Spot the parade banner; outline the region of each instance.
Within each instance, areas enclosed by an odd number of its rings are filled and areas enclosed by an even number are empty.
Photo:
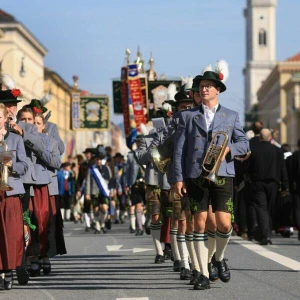
[[[122,84],[120,80],[113,80],[112,83],[113,102],[114,109],[114,113],[117,114],[123,114],[122,97]]]
[[[71,96],[73,98],[71,99],[72,105],[72,129],[75,130],[79,129],[80,127],[80,93],[78,92],[73,92]]]
[[[138,132],[140,132],[140,124],[144,123],[145,125],[146,121],[144,113],[143,101],[140,82],[137,65],[135,64],[130,64],[132,65],[128,65],[128,83],[129,97],[127,98],[131,99],[131,101],[133,109],[134,118]]]
[[[151,121],[155,113],[162,105],[162,104],[165,100],[169,100],[168,97],[168,88],[171,83],[174,83],[176,87],[176,90],[179,91],[182,84],[181,80],[158,80],[154,81],[148,81],[148,93],[149,107],[149,111],[148,116]]]
[[[127,74],[127,67],[122,67],[121,72],[121,88],[122,104],[122,108],[124,123],[125,137],[129,136],[130,132],[129,118],[128,99],[128,93]]]
[[[109,130],[110,126],[109,98],[107,95],[92,95],[88,96],[80,97],[80,112],[79,116],[80,120],[80,125],[79,130],[90,130],[105,131]]]
[[[148,81],[147,74],[139,74],[140,79],[140,83],[142,96],[143,106],[146,110],[147,113],[144,115],[145,119],[145,124],[147,123],[148,119],[148,113],[149,109],[148,104]]]

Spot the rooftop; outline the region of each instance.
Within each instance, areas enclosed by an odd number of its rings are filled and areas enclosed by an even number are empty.
[[[290,62],[300,61],[300,52],[298,53],[293,56],[286,59],[285,61]]]

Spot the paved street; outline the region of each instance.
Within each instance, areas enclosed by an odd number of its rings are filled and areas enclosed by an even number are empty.
[[[19,286],[17,283],[11,291],[0,291],[0,299],[7,300],[73,299],[122,300],[128,299],[145,300],[155,300],[170,299],[174,300],[197,299],[234,299],[243,300],[262,299],[267,300],[300,299],[300,243],[297,238],[297,232],[290,238],[273,235],[273,246],[262,247],[254,243],[244,241],[237,237],[233,237],[227,250],[226,255],[231,270],[232,278],[228,285],[218,281],[212,284],[210,290],[202,291],[194,291],[187,281],[181,281],[178,273],[173,273],[171,260],[159,266],[153,263],[155,254],[150,237],[146,235],[137,237],[129,233],[128,224],[116,225],[106,234],[96,235],[84,232],[84,224],[66,223],[65,232],[68,254],[52,260],[53,271],[50,276],[42,276],[30,281],[27,286]]]

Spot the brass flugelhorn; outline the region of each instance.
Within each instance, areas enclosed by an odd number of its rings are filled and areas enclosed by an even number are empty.
[[[0,142],[0,155],[1,159],[0,168],[0,191],[10,191],[14,188],[9,185],[9,171],[8,166],[4,165],[2,161],[3,161],[3,158],[7,158],[7,157],[12,159],[13,155],[14,157],[14,152],[12,151],[8,151],[8,146],[4,141],[4,136],[3,134],[2,139]]]
[[[208,174],[204,176],[204,178],[215,183],[217,183],[218,179],[217,176],[221,162],[227,146],[229,137],[228,138],[228,133],[223,131],[217,131],[213,136],[205,156],[202,165],[203,170],[208,173]],[[218,143],[219,139],[222,135],[224,138],[222,142]]]

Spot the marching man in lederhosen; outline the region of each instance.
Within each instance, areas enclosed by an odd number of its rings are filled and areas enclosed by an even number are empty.
[[[187,111],[180,113],[175,141],[174,154],[174,175],[175,191],[181,196],[183,196],[183,192],[187,191],[190,201],[196,206],[197,212],[194,218],[195,225],[194,242],[196,252],[200,267],[201,273],[193,289],[200,290],[210,288],[208,268],[208,256],[207,233],[205,231],[208,207],[211,200],[213,212],[215,212],[217,224],[216,241],[216,252],[215,254],[219,278],[224,282],[230,281],[230,271],[224,259],[224,253],[230,237],[232,229],[231,222],[231,214],[233,211],[233,205],[232,198],[233,194],[234,160],[235,156],[245,155],[249,150],[249,145],[248,140],[240,124],[237,112],[228,109],[220,105],[218,99],[218,95],[227,89],[222,80],[224,76],[220,69],[220,72],[207,71],[202,75],[198,76],[199,91],[203,102],[201,106]],[[227,148],[220,159],[222,162],[217,174],[218,178],[217,184],[203,178],[202,169],[202,165],[205,154],[211,141],[211,137],[218,131],[223,131],[228,133],[228,143],[223,146]],[[214,142],[220,144],[224,138],[219,134]]]

